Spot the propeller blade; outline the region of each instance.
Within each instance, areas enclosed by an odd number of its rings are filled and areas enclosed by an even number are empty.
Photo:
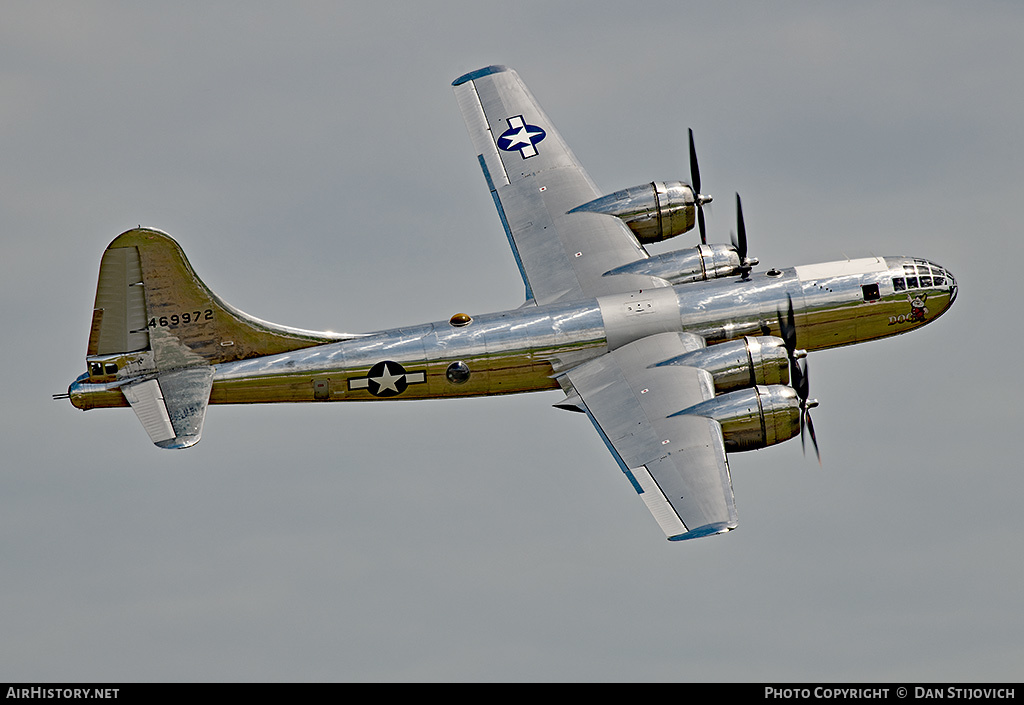
[[[810,435],[820,467],[821,463],[820,451],[809,410],[819,403],[815,400],[808,400],[809,390],[809,381],[808,368],[806,360],[802,366],[797,361],[793,359],[793,378],[792,382],[800,401],[801,414],[800,419],[800,430],[802,451],[806,454],[805,435],[805,427]]]
[[[695,194],[699,194],[701,186],[699,169],[695,149],[692,129],[688,129],[689,139],[689,151],[691,180],[691,184]]]
[[[802,405],[806,404],[809,393],[809,389],[807,365],[805,360],[802,369],[798,361],[793,361],[795,377],[793,381],[793,386],[797,393]]]
[[[806,455],[805,436],[805,419],[807,415],[806,410],[801,409],[800,422],[800,430],[801,446],[803,454]]]
[[[697,210],[697,222],[702,244],[706,244],[706,227],[703,206],[705,202],[710,202],[710,197],[701,196],[701,182],[698,162],[696,154],[692,129],[688,129],[689,145],[689,152],[691,179],[691,185]]]
[[[745,221],[743,214],[740,195],[737,192],[736,197],[737,223],[738,237],[732,235],[732,240],[733,248],[737,254],[739,262],[738,270],[741,274],[741,280],[748,280],[749,274],[753,267],[758,264],[758,259],[748,257],[748,243],[746,234]]]
[[[811,417],[808,409],[804,414],[806,419],[806,423],[816,454],[816,456],[820,466],[822,465],[821,456]]]
[[[791,296],[787,294],[788,303],[787,322],[789,337],[789,344],[794,352],[796,348],[796,333],[794,309]]]
[[[795,361],[796,339],[795,318],[792,300],[791,296],[787,294],[788,304],[787,315],[785,320],[781,311],[777,311],[780,331],[780,337],[783,339],[786,349],[791,361]]]
[[[736,192],[737,221],[738,237],[737,250],[741,265],[745,264],[747,252],[747,241],[745,229],[745,225],[742,210],[740,195]]]
[[[791,296],[787,295],[788,302],[787,311],[784,318],[782,311],[777,312],[780,331],[780,336],[783,340],[790,362],[790,382],[800,401],[800,433],[802,450],[806,455],[805,430],[810,433],[811,438],[819,464],[821,466],[821,455],[809,410],[819,405],[816,400],[809,400],[809,384],[808,365],[806,359],[800,365],[800,359],[807,354],[803,351],[796,352],[796,338],[795,315]]]

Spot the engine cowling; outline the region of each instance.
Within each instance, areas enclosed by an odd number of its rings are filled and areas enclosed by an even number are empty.
[[[662,362],[657,366],[689,366],[704,369],[712,375],[716,394],[759,385],[785,385],[789,383],[789,360],[783,339],[773,336],[747,336],[741,339],[730,341],[689,352]]]
[[[632,187],[604,196],[572,209],[569,213],[582,212],[592,212],[615,216],[623,220],[642,244],[659,242],[686,232],[694,227],[696,212],[694,191],[688,184],[678,181],[664,182],[653,182]]]
[[[729,392],[681,411],[674,415],[691,415],[711,418],[719,422],[722,428],[726,451],[735,452],[759,449],[785,441],[799,434],[801,412],[800,401],[795,390],[789,386],[779,385],[760,385],[753,387]]]
[[[735,248],[722,244],[702,245],[696,247],[666,253],[628,263],[604,273],[604,277],[620,274],[636,274],[654,276],[666,280],[671,285],[708,280],[742,273],[740,258]]]

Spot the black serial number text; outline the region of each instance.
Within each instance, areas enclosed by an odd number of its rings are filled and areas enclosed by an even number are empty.
[[[203,311],[198,310],[179,314],[173,314],[169,316],[163,316],[151,318],[148,323],[148,327],[163,327],[197,323],[201,321],[208,321],[213,319],[213,312],[210,308]]]

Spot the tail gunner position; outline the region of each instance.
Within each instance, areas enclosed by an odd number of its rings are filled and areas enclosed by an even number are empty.
[[[565,396],[554,406],[585,414],[670,540],[724,533],[738,525],[726,453],[762,448],[807,433],[818,451],[810,414],[806,352],[891,336],[931,323],[952,304],[958,290],[951,272],[934,263],[911,257],[876,257],[755,272],[756,259],[749,257],[741,205],[737,195],[738,237],[730,244],[706,244],[699,171],[690,134],[691,182],[653,182],[602,196],[513,69],[495,65],[460,77],[453,86],[486,181],[525,284],[526,302],[517,309],[489,314],[463,314],[423,325],[357,335],[310,332],[264,322],[227,305],[198,278],[176,242],[158,230],[138,228],[116,237],[102,257],[84,374],[72,383],[66,395],[78,409],[131,406],[156,446],[183,449],[199,441],[208,404],[385,400],[473,396],[561,389]],[[688,232],[697,224],[702,245],[652,257],[643,246]]]

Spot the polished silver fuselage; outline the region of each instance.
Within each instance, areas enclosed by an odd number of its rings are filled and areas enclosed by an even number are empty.
[[[880,257],[777,270],[598,297],[593,299],[541,306],[527,305],[514,310],[393,329],[286,353],[216,365],[210,403],[246,403],[412,399],[506,394],[559,388],[555,375],[632,341],[659,333],[675,331],[698,334],[710,345],[751,335],[779,335],[778,314],[793,302],[799,347],[811,351],[887,337],[920,327],[945,311],[957,295],[953,275],[935,264],[903,257]]]

